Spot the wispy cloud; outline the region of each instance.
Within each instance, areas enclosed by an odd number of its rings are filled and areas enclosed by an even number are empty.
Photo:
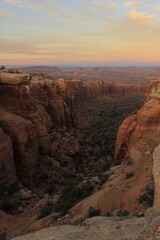
[[[133,9],[137,8],[138,4],[139,6],[139,2],[135,0],[129,0],[124,2],[124,6],[127,8],[133,8],[131,9],[135,8]]]
[[[16,54],[14,53],[19,54],[25,54],[36,53],[34,52],[38,51],[37,47],[36,47],[31,43],[30,43],[25,40],[13,40],[4,38],[2,39],[1,37],[0,42],[0,52],[3,53]]]
[[[93,1],[92,3],[92,7],[93,7],[97,10],[105,10],[103,11],[108,10],[113,10],[118,9],[119,5],[118,7],[118,3],[115,2],[109,3],[104,2],[100,1]]]
[[[160,3],[157,3],[155,6],[156,11],[157,10],[160,10]]]
[[[0,17],[7,18],[7,19],[11,19],[15,18],[15,17],[14,13],[10,10],[9,10],[6,8],[0,7]]]
[[[134,9],[130,11],[121,19],[123,20],[119,21],[114,21],[107,25],[107,31],[110,31],[111,34],[118,39],[122,41],[126,44],[135,46],[137,43],[143,46],[145,46],[148,44],[154,46],[155,42],[157,44],[160,37],[160,26],[158,23],[156,16],[153,14],[148,14],[144,12],[142,12],[138,11]]]
[[[146,59],[146,55],[160,60],[160,48],[159,44],[160,34],[160,23],[159,14],[160,4],[156,4],[158,0],[154,1],[148,0],[0,0],[2,4],[0,8],[0,17],[5,20],[0,23],[1,28],[0,45],[0,60],[7,59],[6,61],[17,59],[17,62],[34,61],[55,61],[66,61],[97,61],[106,60],[118,61],[130,59]],[[16,21],[8,20],[14,18],[14,13],[16,16]]]
[[[134,9],[128,13],[128,18],[134,21],[138,21],[140,23],[148,23],[156,18],[157,17],[153,14],[147,14],[144,12],[139,12]]]
[[[12,4],[16,6],[18,8],[27,8],[32,10],[43,11],[47,11],[51,14],[58,15],[60,16],[65,14],[66,10],[59,4],[58,5],[58,1],[52,0],[33,0],[35,1],[29,0],[6,0],[7,5],[8,4]]]

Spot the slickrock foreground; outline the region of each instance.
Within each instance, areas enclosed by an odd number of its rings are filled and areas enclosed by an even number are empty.
[[[124,219],[100,217],[95,217],[85,221],[82,226],[74,226],[68,225],[49,228],[42,230],[38,232],[23,236],[13,239],[16,240],[73,240],[129,240],[156,240],[160,239],[160,229],[154,226],[160,222],[160,216],[153,220],[150,220],[146,218],[128,218]]]

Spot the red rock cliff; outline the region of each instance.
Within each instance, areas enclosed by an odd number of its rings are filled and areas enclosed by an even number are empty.
[[[160,197],[159,185],[160,177],[160,164],[159,166],[160,160],[159,154],[160,134],[160,79],[155,79],[151,84],[148,91],[146,96],[146,100],[143,107],[135,115],[131,116],[124,121],[120,127],[118,133],[117,137],[116,150],[116,155],[119,161],[125,162],[130,159],[136,163],[143,162],[141,172],[142,176],[145,170],[146,172],[146,163],[150,158],[150,167],[152,170],[150,174],[151,179],[153,175],[155,187],[154,204],[153,208],[155,213],[160,213],[160,209],[159,205]],[[146,178],[146,184],[148,182]]]
[[[0,168],[1,172],[0,181],[0,186],[14,182],[17,178],[28,188],[34,188],[35,184],[33,178],[37,170],[37,167],[40,159],[50,159],[50,161],[54,160],[55,152],[56,150],[61,157],[61,158],[65,157],[65,161],[69,161],[68,167],[72,168],[72,172],[75,171],[73,162],[71,156],[75,154],[79,151],[79,145],[73,130],[76,125],[75,106],[80,102],[90,98],[104,95],[115,96],[113,95],[119,96],[132,93],[133,94],[139,94],[143,92],[146,86],[142,85],[116,84],[110,84],[106,82],[99,81],[93,82],[69,81],[64,81],[62,78],[56,81],[44,75],[31,75],[18,73],[13,71],[7,72],[3,69],[0,73],[0,147],[1,151],[0,162]],[[73,133],[70,138],[70,145],[66,139],[66,138],[61,139],[61,132],[63,128]],[[63,151],[58,150],[59,140],[63,146]],[[58,135],[55,134],[59,131]]]

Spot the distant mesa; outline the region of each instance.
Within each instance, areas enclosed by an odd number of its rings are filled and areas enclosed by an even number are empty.
[[[48,74],[56,72],[61,72],[60,68],[53,66],[30,66],[26,67],[16,68],[21,72],[26,73],[30,73],[30,74],[34,73],[41,74]]]

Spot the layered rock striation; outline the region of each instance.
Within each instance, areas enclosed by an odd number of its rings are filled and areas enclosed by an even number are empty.
[[[125,162],[129,159],[133,161],[137,164],[143,161],[143,167],[141,170],[141,175],[144,175],[144,171],[146,170],[146,163],[149,158],[150,160],[150,165],[152,170],[150,174],[150,178],[146,180],[146,185],[148,184],[149,180],[153,178],[154,182],[154,192],[155,190],[154,198],[153,209],[155,213],[160,214],[160,209],[159,205],[160,197],[159,185],[160,175],[160,163],[159,165],[160,159],[159,155],[160,131],[160,79],[155,79],[151,84],[149,89],[146,95],[146,100],[142,109],[139,110],[136,115],[131,116],[124,121],[120,127],[117,137],[116,151],[116,155],[119,160]]]
[[[75,133],[76,123],[76,107],[78,103],[86,99],[104,95],[113,96],[122,96],[126,94],[140,94],[144,91],[145,87],[144,85],[114,84],[110,84],[106,82],[99,81],[93,82],[71,81],[66,81],[62,79],[55,80],[52,78],[45,75],[33,74],[32,75],[19,73],[18,71],[8,71],[4,69],[1,69],[0,74],[0,111],[1,143],[0,147],[1,151],[1,156],[0,167],[2,176],[0,183],[1,186],[11,183],[17,178],[28,188],[34,188],[34,178],[40,159],[46,158],[54,159],[56,150],[59,154],[59,160],[63,160],[63,156],[67,162],[68,160],[72,166],[72,170],[74,171],[74,163],[72,158],[79,150],[79,144]],[[63,132],[71,134],[69,143],[68,135],[62,139],[62,128]],[[63,143],[64,147],[63,151],[58,150],[59,146],[59,142]],[[75,142],[75,147],[71,144]],[[4,141],[1,140],[3,136]]]
[[[121,165],[111,168],[106,174],[108,175],[108,179],[101,190],[79,203],[70,210],[70,216],[68,220],[72,222],[78,221],[87,217],[91,207],[97,210],[98,209],[102,215],[114,215],[126,213],[129,214],[135,214],[139,216],[143,215],[148,208],[151,208],[146,212],[149,213],[160,214],[160,209],[159,205],[160,199],[160,192],[159,188],[160,174],[160,80],[156,79],[151,84],[146,94],[146,99],[142,108],[135,114],[128,117],[124,120],[119,128],[117,135],[115,161]]]

